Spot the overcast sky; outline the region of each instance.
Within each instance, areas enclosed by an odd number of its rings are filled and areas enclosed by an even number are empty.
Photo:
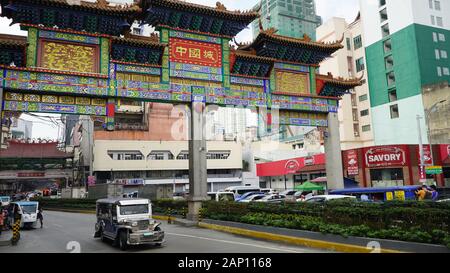
[[[352,22],[356,17],[358,10],[358,0],[316,0],[316,6],[318,15],[322,16],[324,22],[333,17],[340,17],[345,18],[348,22]],[[40,121],[33,124],[33,138],[49,138],[56,139],[58,134],[58,130],[55,126],[42,124],[42,121],[27,115],[22,115],[22,118],[27,120]],[[251,9],[259,1],[255,0],[249,0],[245,1],[241,0],[221,0],[220,2],[222,3],[230,10],[238,9],[243,10]],[[0,33],[7,34],[26,35],[26,32],[20,30],[18,25],[9,26],[11,21],[0,16]],[[251,29],[249,28],[240,33],[237,37],[237,41],[241,42],[248,41],[252,39]],[[216,0],[190,0],[188,1],[211,6],[215,6]],[[57,115],[43,114],[49,116],[59,116]]]

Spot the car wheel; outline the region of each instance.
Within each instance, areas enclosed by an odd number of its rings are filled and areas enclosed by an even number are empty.
[[[162,246],[162,243],[156,243],[155,246],[160,247]]]
[[[127,232],[125,231],[121,231],[119,235],[119,248],[124,251],[128,249],[128,245],[127,240],[128,239]]]

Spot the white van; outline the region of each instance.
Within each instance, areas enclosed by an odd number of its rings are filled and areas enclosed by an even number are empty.
[[[259,192],[261,191],[260,187],[248,186],[235,186],[233,187],[229,187],[224,190],[226,192],[231,192],[234,194],[235,198],[237,198],[246,193],[251,192]]]
[[[235,197],[233,193],[231,192],[208,192],[209,201],[210,200],[218,202],[233,201],[235,201]]]

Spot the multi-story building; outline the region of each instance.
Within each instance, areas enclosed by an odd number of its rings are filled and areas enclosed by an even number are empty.
[[[278,34],[298,38],[302,38],[305,33],[314,40],[315,38],[315,30],[322,22],[321,17],[316,14],[316,8],[314,0],[260,0],[255,9],[260,8],[261,17],[261,22],[265,30],[272,27],[278,29]],[[259,25],[259,20],[255,20],[252,24],[253,37],[257,37],[260,30]]]
[[[143,184],[163,184],[174,185],[174,190],[178,192],[188,190],[189,178],[189,154],[187,141],[145,141],[123,140],[95,140],[94,149],[94,162],[93,166],[98,182],[103,182],[112,181],[121,183],[125,180],[141,179]],[[230,186],[240,186],[242,183],[242,148],[239,142],[229,141],[212,141],[207,143],[208,191],[215,191],[222,190]]]
[[[422,91],[423,86],[446,81],[450,82],[450,60],[448,56],[450,52],[450,1],[446,0],[378,0],[374,1],[360,0],[362,21],[364,26],[364,42],[366,49],[366,61],[368,72],[373,132],[376,145],[395,144],[417,144],[419,140],[419,132],[417,124],[418,115],[421,123],[421,129],[420,134],[424,143],[427,143],[427,125],[424,120],[427,110],[424,106]],[[435,104],[427,102],[428,106]]]
[[[328,59],[321,63],[320,72],[324,74],[330,73],[334,76],[339,76],[345,78],[350,78],[363,76],[362,80],[363,84],[354,88],[349,95],[345,95],[340,102],[338,115],[340,126],[340,132],[341,148],[345,150],[350,149],[366,147],[374,145],[371,117],[369,86],[367,82],[367,74],[365,71],[365,50],[363,45],[364,37],[360,13],[355,21],[349,24],[342,18],[332,18],[316,29],[317,40],[327,42],[338,40],[344,37],[345,47],[333,54],[333,58]]]

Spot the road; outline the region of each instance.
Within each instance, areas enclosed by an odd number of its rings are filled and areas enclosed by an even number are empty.
[[[17,246],[6,246],[0,247],[0,253],[68,253],[73,251],[72,244],[80,246],[79,251],[85,253],[102,253],[123,252],[110,244],[102,242],[98,238],[93,239],[93,234],[95,219],[95,215],[87,214],[70,213],[50,211],[44,213],[44,229],[21,230],[21,239]],[[248,238],[231,234],[195,227],[186,227],[170,224],[170,225],[163,221],[162,228],[165,232],[166,236],[166,242],[161,247],[151,246],[140,246],[132,247],[128,252],[161,253],[311,253],[324,252],[326,251],[320,250]]]

